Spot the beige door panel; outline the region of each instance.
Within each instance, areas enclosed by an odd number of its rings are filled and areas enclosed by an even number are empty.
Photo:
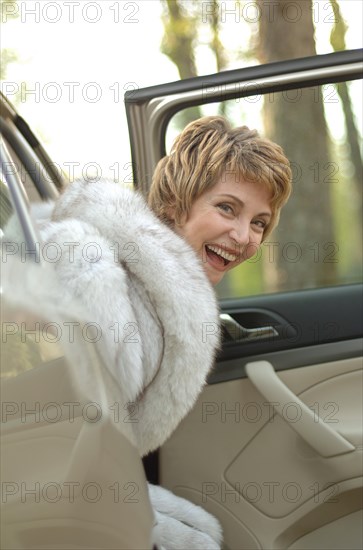
[[[310,404],[310,399],[306,404],[293,392],[287,386],[278,376],[270,362],[266,361],[256,361],[247,364],[245,368],[248,376],[251,381],[265,399],[288,425],[297,433],[304,442],[322,457],[329,458],[348,453],[355,450],[354,446],[336,430],[330,427],[329,423],[339,423],[338,419],[331,418],[337,411],[338,406],[336,402],[332,401],[326,403],[323,408],[333,407],[332,413],[321,419],[320,413],[312,409],[317,406],[318,402]],[[354,396],[351,390],[347,406],[350,408],[351,400]],[[352,374],[357,378],[356,383],[360,383],[360,372]],[[349,386],[354,390],[355,382],[349,381]],[[330,386],[331,396],[337,392],[339,396],[341,391],[335,392]],[[355,392],[360,397],[359,390]]]
[[[362,375],[360,358],[334,362],[278,372],[278,377],[310,408],[314,415],[347,440],[355,450],[337,456],[323,457],[304,441],[292,426],[301,420],[301,412],[295,402],[285,403],[279,416],[248,378],[207,386],[195,407],[161,451],[161,484],[203,506],[220,519],[224,528],[226,548],[286,548],[297,543],[298,539],[304,540],[307,548],[314,548],[314,539],[326,542],[330,530],[321,527],[346,517],[347,525],[357,525],[357,512],[361,505],[362,471]],[[346,533],[347,549],[357,544],[355,531],[353,527]]]
[[[83,388],[77,384],[64,358],[60,358],[3,381],[2,379],[1,463],[2,498],[1,503],[1,547],[9,549],[58,549],[95,548],[130,549],[151,548],[151,534],[153,518],[143,466],[137,450],[132,443],[131,427],[128,421],[129,414],[121,401],[101,404],[101,399],[87,398]],[[93,365],[89,361],[91,374]]]
[[[120,432],[107,422],[103,426],[94,424],[87,425],[81,416],[70,422],[66,421],[33,427],[26,426],[2,437],[3,448],[1,465],[2,493],[2,547],[7,549],[94,548],[130,549],[151,548],[150,536],[153,520],[142,465],[136,450]],[[89,444],[84,444],[82,430],[88,431]]]
[[[359,510],[325,525],[303,536],[290,546],[288,550],[325,550],[329,547],[329,550],[341,550],[349,547],[349,550],[361,550],[363,544],[362,537],[362,510]]]

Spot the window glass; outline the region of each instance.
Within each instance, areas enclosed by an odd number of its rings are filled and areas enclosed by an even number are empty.
[[[80,318],[78,306],[64,309],[62,305],[63,288],[52,267],[52,263],[34,261],[34,247],[28,248],[24,232],[31,229],[32,218],[25,216],[21,225],[20,217],[24,212],[20,203],[14,204],[8,188],[17,184],[20,199],[24,192],[20,178],[10,179],[3,173],[0,179],[0,208],[1,272],[0,383],[3,403],[7,403],[4,410],[7,421],[16,421],[20,415],[31,418],[35,410],[35,421],[53,422],[53,413],[57,419],[63,418],[64,405],[68,403],[67,414],[79,415],[81,410],[80,398],[91,404],[98,415],[106,406],[107,398],[113,403],[123,392],[112,377],[112,385],[109,374],[103,362],[102,354],[96,345],[102,337],[101,327],[94,321],[87,322]],[[49,419],[44,413],[50,405]]]
[[[63,355],[58,342],[59,338],[55,332],[57,327],[40,319],[36,313],[30,314],[22,309],[21,305],[17,308],[9,307],[7,298],[9,289],[6,287],[1,289],[2,298],[1,319],[1,355],[0,368],[1,378],[11,378],[40,365]],[[16,212],[13,207],[6,181],[3,178],[0,182],[0,223],[1,257],[2,268],[6,268],[5,264],[15,257],[19,259],[16,276],[25,278],[28,264],[25,260],[24,250],[25,238]]]
[[[30,202],[39,202],[41,199],[40,195],[37,189],[31,176],[25,168],[14,149],[12,147],[7,141],[6,146],[8,151],[11,158],[12,166],[8,169],[13,171],[18,177],[21,181],[23,185],[23,188]],[[34,159],[34,173],[37,169],[38,173],[41,169],[40,166],[40,162]],[[44,174],[44,168],[43,171]]]
[[[2,178],[0,181],[0,220],[1,236],[5,235],[4,234],[4,230],[10,219],[13,211],[13,209],[9,194],[8,188],[5,182]]]
[[[14,251],[19,249],[20,243],[24,241],[24,237],[20,222],[15,213],[7,184],[5,178],[1,178],[0,181],[0,230],[1,252],[2,261],[6,261],[6,253],[10,253],[10,247]]]
[[[179,112],[171,119],[166,136],[166,147],[169,152],[173,140],[187,123],[201,116],[212,115],[222,115],[229,119],[233,127],[245,125],[258,130],[261,135],[274,141],[281,145],[290,161],[293,173],[293,190],[290,200],[283,210],[279,225],[263,244],[255,256],[227,274],[217,288],[220,297],[225,298],[360,282],[362,278],[362,163],[361,149],[362,129],[362,81],[353,81],[253,96],[193,107]]]
[[[15,311],[7,306],[5,301],[2,313],[1,334],[2,341],[1,354],[1,378],[6,379],[15,377],[27,371],[41,366],[55,359],[62,357],[63,353],[58,343],[59,339],[58,333],[60,329],[55,322],[46,322],[35,315],[31,315],[27,312],[20,310]]]

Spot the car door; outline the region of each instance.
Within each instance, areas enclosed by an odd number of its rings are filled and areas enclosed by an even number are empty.
[[[310,250],[294,237],[295,225],[292,221],[279,262],[278,285],[270,285],[275,276],[270,255],[279,251],[279,232],[275,233],[265,251],[265,260],[253,259],[224,286],[219,289],[223,346],[207,385],[193,409],[158,453],[148,459],[149,477],[178,494],[202,506],[218,517],[223,525],[225,548],[272,549],[361,548],[362,466],[362,275],[359,245],[349,254],[347,249],[361,230],[361,217],[352,192],[340,200],[332,215],[338,212],[352,232],[338,230],[330,240],[317,233],[315,242],[309,245],[312,256],[308,258],[299,252]],[[170,142],[185,122],[203,114],[227,114],[233,125],[260,123],[261,132],[270,137],[256,110],[256,97],[267,102],[272,97],[297,98],[311,94],[313,104],[322,93],[326,118],[336,122],[344,120],[344,106],[337,92],[336,83],[346,83],[359,122],[359,107],[362,103],[362,51],[347,51],[253,67],[127,92],[125,98],[132,152],[135,186],[147,195],[156,162],[168,151]],[[294,284],[302,273],[308,273],[318,261],[328,266],[340,262],[334,276]],[[303,210],[308,225],[312,216],[308,206],[318,199],[313,192],[311,199],[302,203],[292,201],[297,214]],[[316,177],[315,168],[329,170],[326,159],[311,159],[310,179]],[[284,267],[293,262],[296,276],[283,277]],[[317,145],[319,136],[311,135],[312,146]],[[206,327],[204,337],[208,335],[216,327]],[[342,159],[332,166],[341,168]],[[300,105],[297,99],[293,108],[298,109]],[[300,139],[296,131],[293,139]]]
[[[54,171],[49,158],[25,122],[1,96],[0,186],[1,316],[0,384],[1,396],[0,432],[1,502],[1,549],[94,548],[135,549],[152,547],[153,512],[149,500],[144,469],[134,441],[122,391],[110,376],[102,354],[94,345],[102,336],[96,323],[86,323],[78,311],[66,311],[62,304],[64,290],[52,269],[53,259],[41,241],[34,217],[39,221],[49,216],[51,206],[40,201],[56,198],[63,178]]]

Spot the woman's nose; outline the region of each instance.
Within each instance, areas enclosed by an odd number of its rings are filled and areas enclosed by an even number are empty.
[[[240,222],[236,225],[232,227],[229,233],[230,238],[234,240],[238,245],[242,246],[248,244],[250,241],[250,227],[249,223],[242,223]]]

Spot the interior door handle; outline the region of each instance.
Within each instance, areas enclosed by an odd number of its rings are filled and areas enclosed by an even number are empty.
[[[228,314],[220,313],[220,319],[223,325],[234,342],[235,341],[244,340],[248,340],[278,336],[278,332],[276,330],[273,326],[267,326],[257,327],[249,329],[242,326],[234,319]]]
[[[258,361],[246,364],[246,370],[248,377],[258,390],[270,403],[279,415],[318,453],[324,457],[330,457],[347,453],[355,450],[355,447],[327,424],[324,423],[322,419],[316,416],[310,408],[306,405],[283,383],[277,375],[272,365],[266,361]],[[291,422],[283,413],[287,406],[294,404],[302,414],[297,421]]]

